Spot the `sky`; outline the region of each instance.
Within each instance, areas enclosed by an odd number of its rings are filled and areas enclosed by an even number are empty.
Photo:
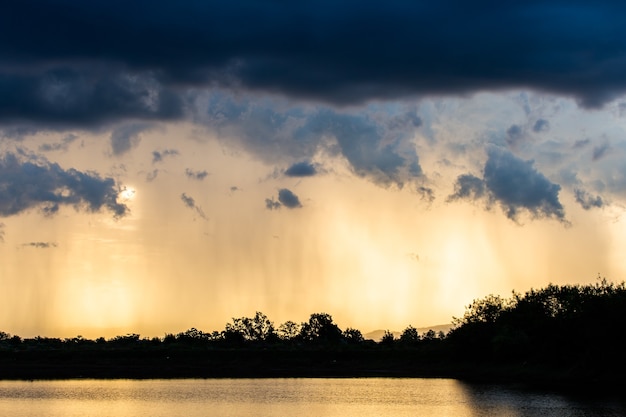
[[[222,330],[231,319],[263,312],[276,323],[306,321],[312,313],[327,312],[341,328],[397,330],[449,323],[474,299],[557,284],[588,284],[601,276],[620,283],[626,275],[626,51],[626,5],[616,1],[385,1],[269,0],[215,1],[23,0],[0,5],[0,330],[25,337],[110,337],[131,333],[152,337],[195,327],[204,331]]]

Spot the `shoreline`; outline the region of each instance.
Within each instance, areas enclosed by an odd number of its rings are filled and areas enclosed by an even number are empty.
[[[617,391],[621,372],[596,369],[581,369],[574,367],[551,368],[539,365],[460,361],[438,358],[421,358],[409,351],[252,351],[225,350],[199,352],[193,351],[157,352],[126,351],[108,352],[74,352],[68,351],[46,352],[3,352],[0,356],[0,380],[134,379],[138,380],[157,379],[321,378],[444,378],[479,384],[510,384],[532,389],[587,393],[609,393]]]

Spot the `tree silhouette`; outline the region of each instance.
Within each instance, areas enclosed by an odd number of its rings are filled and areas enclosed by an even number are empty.
[[[300,325],[292,321],[287,321],[279,326],[278,331],[277,329],[277,334],[280,340],[287,341],[292,341],[296,339],[300,333]]]
[[[385,330],[383,337],[381,339],[381,344],[386,346],[390,346],[394,344],[395,340],[393,333],[388,330]]]
[[[309,322],[302,323],[300,334],[300,338],[305,342],[321,344],[332,344],[340,342],[342,339],[342,332],[334,322],[330,314],[324,313],[315,313],[310,315]]]
[[[272,323],[266,315],[260,312],[256,312],[253,318],[244,317],[238,318],[232,318],[233,322],[227,324],[224,333],[226,338],[233,340],[240,338],[237,334],[245,341],[253,341],[257,342],[261,341],[265,341],[275,336],[273,321]]]
[[[523,294],[514,293],[510,300],[491,295],[481,300],[476,300],[468,307],[462,319],[455,319],[457,327],[449,333],[448,338],[460,356],[478,358],[484,360],[514,361],[521,362],[527,361],[564,367],[575,365],[588,370],[599,365],[591,362],[603,358],[622,358],[621,354],[626,348],[626,287],[624,283],[616,285],[601,278],[595,285],[550,285],[541,289],[532,289]],[[617,359],[616,366],[626,367],[626,361]]]
[[[421,340],[420,339],[417,329],[412,326],[408,326],[408,327],[404,329],[400,336],[400,342],[406,345],[412,345],[417,343]]]
[[[360,330],[352,328],[347,328],[343,333],[343,337],[345,341],[349,344],[356,344],[360,343],[364,341],[364,338]]]

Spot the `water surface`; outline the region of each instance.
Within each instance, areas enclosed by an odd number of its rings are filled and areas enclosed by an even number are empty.
[[[176,380],[74,380],[52,381],[0,381],[0,415],[16,417],[139,417],[206,416],[229,417],[299,416],[303,417],[332,416],[342,417],[395,416],[584,416],[626,416],[626,409],[620,401],[605,399],[584,399],[553,393],[527,391],[500,385],[473,385],[450,379],[363,378],[359,379],[320,379],[297,378],[293,379],[198,379]]]

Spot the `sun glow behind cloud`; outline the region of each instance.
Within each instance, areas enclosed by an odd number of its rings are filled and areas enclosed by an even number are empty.
[[[135,188],[134,188],[130,186],[126,186],[120,191],[119,196],[123,202],[127,202],[134,199],[136,192]]]

